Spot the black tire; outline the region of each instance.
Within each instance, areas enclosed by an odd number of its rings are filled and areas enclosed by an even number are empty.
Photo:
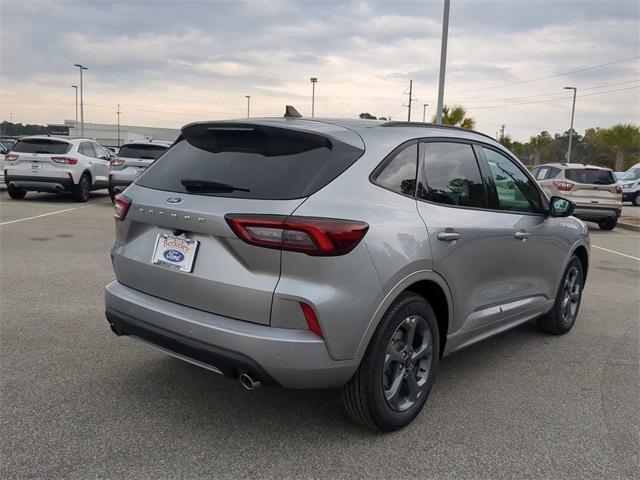
[[[431,390],[437,369],[440,355],[438,324],[432,308],[424,298],[412,292],[404,292],[395,301],[386,312],[372,337],[358,370],[342,390],[343,403],[350,416],[359,423],[373,429],[383,431],[391,431],[399,429],[410,423],[421,411]],[[409,331],[412,327],[406,325],[414,325],[410,350],[396,350],[394,345],[409,345]],[[385,392],[397,391],[397,395],[389,395],[393,398],[388,401]],[[393,371],[394,378],[392,384],[387,373]],[[422,342],[413,350],[417,338]],[[398,361],[393,355],[404,355]],[[401,392],[406,393],[406,397],[401,397]],[[391,383],[388,390],[385,384]],[[391,348],[395,354],[390,355]],[[400,399],[405,402],[400,405]],[[408,341],[402,344],[403,339]]]
[[[633,205],[636,206],[640,206],[640,193],[637,193],[633,199],[632,200]]]
[[[566,269],[556,295],[554,306],[546,315],[540,317],[536,320],[539,327],[544,331],[550,334],[559,335],[567,333],[574,325],[579,311],[584,283],[584,276],[581,262],[575,254],[571,259]],[[576,290],[572,290],[573,287],[568,285],[569,277],[574,271],[576,275],[575,282]],[[566,304],[567,300],[571,305]],[[569,313],[567,307],[571,309]]]
[[[25,190],[8,185],[7,188],[8,195],[13,199],[23,199],[26,195],[26,190]]]
[[[609,231],[614,229],[616,227],[617,223],[617,218],[613,217],[609,217],[604,219],[603,219],[598,222],[598,225],[600,229]]]
[[[89,199],[90,193],[91,183],[90,178],[88,174],[84,173],[80,178],[78,184],[74,186],[73,193],[73,197],[75,201],[80,202],[85,202]]]

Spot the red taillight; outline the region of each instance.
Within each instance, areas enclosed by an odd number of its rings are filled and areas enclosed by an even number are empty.
[[[131,205],[132,200],[124,195],[121,194],[115,197],[114,202],[114,218],[119,221],[124,220]]]
[[[13,154],[7,154],[5,157],[5,161],[16,161],[19,157],[19,155]]]
[[[77,159],[72,157],[51,157],[51,158],[54,162],[62,164],[75,165],[79,162]]]
[[[324,338],[315,312],[311,306],[303,302],[299,302],[307,323],[308,329],[320,337]]]
[[[118,159],[113,159],[111,160],[110,161],[110,165],[111,167],[115,167],[123,165],[125,162],[124,160]]]
[[[310,217],[290,216],[238,214],[226,214],[225,219],[236,235],[245,242],[253,245],[283,250],[301,252],[314,256],[334,256],[343,255],[352,251],[365,235],[369,227],[366,223],[357,221]]]
[[[554,187],[555,185],[557,189],[561,191],[569,191],[573,188],[574,184],[568,182],[560,181],[553,181]]]
[[[616,187],[616,193],[618,194],[622,194],[623,192],[622,186],[618,185]]]

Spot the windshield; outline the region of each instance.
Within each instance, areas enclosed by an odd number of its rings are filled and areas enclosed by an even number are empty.
[[[621,180],[626,181],[632,181],[640,179],[640,167],[635,167],[630,169],[625,173],[621,179]]]
[[[166,151],[168,147],[157,145],[130,144],[122,146],[118,154],[118,157],[140,159],[152,159],[154,160],[158,158]]]
[[[65,154],[69,152],[71,145],[70,143],[48,139],[33,138],[31,139],[23,139],[18,141],[12,149],[13,152],[20,153],[53,154]]]

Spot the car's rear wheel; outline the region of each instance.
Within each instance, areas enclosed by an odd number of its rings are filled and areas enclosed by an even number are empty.
[[[436,317],[429,303],[422,297],[411,292],[405,292],[399,296],[384,315],[372,338],[358,370],[352,378],[343,388],[343,401],[350,416],[363,425],[377,430],[388,431],[400,429],[410,423],[419,413],[423,407],[431,390],[437,369],[439,358],[439,332]]]
[[[599,221],[598,224],[599,228],[603,230],[612,230],[616,227],[617,223],[617,218],[613,217],[609,217]]]
[[[8,185],[7,187],[7,191],[11,199],[23,199],[27,193],[26,190],[14,187],[15,186]]]
[[[638,206],[640,206],[640,193],[636,193],[636,194],[632,201],[633,205]]]
[[[537,319],[538,326],[544,331],[551,334],[558,335],[566,333],[572,328],[575,323],[579,310],[584,283],[584,279],[582,265],[578,257],[574,255],[571,259],[567,267],[561,284],[556,295],[556,299],[552,310],[545,315]]]
[[[73,193],[74,200],[81,202],[85,202],[89,199],[90,193],[90,180],[89,176],[85,173],[81,177],[78,183],[74,188]]]

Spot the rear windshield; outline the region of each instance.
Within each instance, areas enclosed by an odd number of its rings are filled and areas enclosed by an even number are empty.
[[[60,154],[66,154],[70,150],[71,144],[65,142],[47,139],[23,139],[18,141],[12,149],[13,152],[22,153]]]
[[[364,150],[319,135],[287,129],[252,125],[242,126],[236,124],[222,125],[200,124],[185,128],[177,143],[135,182],[141,186],[174,192],[240,198],[281,200],[306,197],[328,184],[359,158]]]
[[[617,183],[612,171],[608,170],[592,169],[568,169],[564,172],[567,179],[578,183],[589,184],[608,185]]]
[[[157,145],[149,145],[131,144],[122,146],[118,153],[118,156],[127,158],[142,159],[150,159],[155,160],[166,151],[168,147]]]

